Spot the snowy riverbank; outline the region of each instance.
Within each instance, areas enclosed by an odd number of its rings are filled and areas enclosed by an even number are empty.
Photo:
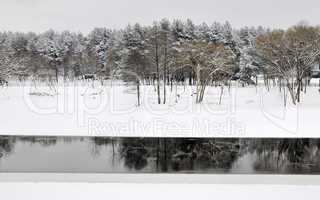
[[[320,95],[316,84],[307,88],[307,93],[303,95],[303,102],[298,106],[291,105],[288,97],[288,105],[284,109],[283,96],[276,86],[268,92],[261,83],[258,87],[241,87],[234,84],[230,89],[225,88],[219,105],[220,87],[208,87],[202,104],[195,104],[195,88],[190,86],[180,86],[171,88],[167,85],[167,103],[158,105],[154,86],[141,86],[141,106],[137,107],[136,86],[127,86],[121,83],[101,85],[96,82],[94,87],[89,83],[72,82],[68,84],[55,87],[43,84],[35,86],[30,84],[19,85],[13,84],[6,88],[0,88],[0,134],[25,135],[91,135],[106,136],[110,135],[123,136],[146,136],[199,137],[319,137],[317,119],[320,112]]]

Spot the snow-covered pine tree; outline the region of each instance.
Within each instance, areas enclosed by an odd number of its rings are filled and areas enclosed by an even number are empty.
[[[148,67],[148,60],[146,56],[147,51],[146,40],[146,34],[143,28],[139,24],[135,24],[134,27],[129,26],[124,30],[122,42],[123,42],[123,46],[121,63],[122,63],[121,73],[122,77],[125,81],[132,82],[136,82],[137,92],[137,103],[140,107],[140,85],[142,80],[147,76],[148,72],[147,65]]]
[[[48,63],[49,69],[55,70],[54,71],[54,75],[57,82],[61,73],[63,69],[62,65],[66,51],[66,47],[61,44],[60,35],[54,31],[53,30],[49,30],[40,35],[37,41],[36,46],[38,53],[46,59]],[[50,73],[48,70],[48,74],[50,77]]]
[[[88,47],[91,57],[92,55],[95,59],[94,63],[95,69],[95,73],[97,73],[99,77],[103,79],[104,78],[109,75],[110,71],[107,67],[108,63],[108,51],[111,46],[112,31],[108,29],[104,28],[96,28],[89,34],[88,39]]]
[[[236,34],[237,34],[237,43],[239,47],[241,54],[239,62],[239,71],[236,76],[237,76],[244,86],[244,84],[257,84],[257,77],[259,70],[259,60],[251,54],[254,50],[255,52],[255,41],[257,33],[256,32],[255,28],[244,27],[239,30]],[[251,80],[254,76],[255,80]]]

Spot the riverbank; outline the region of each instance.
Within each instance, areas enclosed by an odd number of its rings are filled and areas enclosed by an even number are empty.
[[[72,82],[67,85],[52,86],[44,84],[33,85],[27,83],[23,85],[13,85],[0,89],[0,133],[15,135],[54,135],[105,136],[138,136],[205,137],[319,137],[317,120],[320,109],[319,93],[317,85],[313,85],[307,88],[307,93],[302,96],[302,103],[297,106],[291,105],[289,97],[285,108],[282,94],[276,86],[269,91],[261,84],[256,87],[242,87],[235,84],[229,89],[225,87],[222,96],[220,87],[208,87],[205,94],[204,101],[200,104],[195,104],[195,86],[188,86],[166,87],[167,97],[166,104],[158,104],[154,86],[141,86],[141,106],[137,106],[137,96],[135,86],[130,86],[120,83],[95,84],[80,82]]]

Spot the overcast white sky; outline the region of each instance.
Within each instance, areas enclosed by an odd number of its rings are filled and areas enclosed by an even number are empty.
[[[120,28],[124,27],[129,23],[139,22],[142,24],[150,24],[155,20],[163,18],[173,19],[177,18],[182,19],[191,18],[195,23],[206,22],[210,24],[215,21],[223,22],[227,20],[235,27],[256,25],[260,25],[277,28],[290,26],[304,20],[316,25],[320,24],[320,0],[0,0],[0,30],[23,31],[30,31],[41,32],[51,28],[59,31],[63,30],[80,31],[86,33],[95,27],[101,27]]]

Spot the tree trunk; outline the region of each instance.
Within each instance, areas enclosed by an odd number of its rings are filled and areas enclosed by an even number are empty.
[[[158,52],[158,41],[156,41],[155,53],[156,55],[155,54],[156,64],[156,71],[157,75],[156,73],[157,83],[157,92],[158,100],[158,104],[161,104],[160,89],[160,82],[159,67],[159,59],[158,55],[159,57]]]
[[[258,78],[256,74],[255,79],[256,80],[255,83],[256,94],[258,91],[258,87],[257,89],[258,85]]]
[[[175,102],[178,103],[178,96],[177,87],[178,83],[179,82],[175,81]]]
[[[219,100],[219,105],[221,105],[222,97],[224,89],[224,87],[222,85],[221,88]]]
[[[279,88],[280,94],[282,91],[282,80],[283,79],[279,78]]]
[[[296,105],[296,95],[294,93],[294,89],[292,83],[291,85],[289,81],[287,81],[287,87],[291,97],[292,101],[293,104]]]
[[[205,92],[207,85],[203,85],[202,93],[201,98],[201,103],[203,101]]]
[[[201,87],[200,72],[200,68],[199,63],[196,69],[196,79],[197,77],[196,86],[196,94],[197,92],[196,97],[196,103],[200,103],[201,101],[201,96],[200,98],[201,94],[200,95],[201,91]]]
[[[140,82],[141,81],[137,80],[137,96],[138,106],[140,106]]]
[[[204,83],[200,85],[197,92],[197,103],[201,103],[203,100],[206,87],[206,83]]]
[[[57,84],[58,82],[58,78],[59,80],[58,73],[58,66],[55,66],[55,76]]]
[[[300,96],[301,90],[302,86],[301,88],[302,82],[299,78],[297,81],[298,81],[296,93],[296,100],[299,104],[300,102]]]
[[[308,83],[308,79],[306,77],[305,79],[304,92],[306,94],[307,87]]]
[[[163,96],[164,100],[163,98],[163,104],[166,104],[166,84],[167,76],[166,78],[167,72],[166,73],[167,68],[166,70],[167,66],[166,67],[167,63],[167,49],[165,46],[164,55],[164,63],[163,78],[163,82],[164,80],[163,87],[164,85],[163,92],[164,93]]]
[[[283,91],[284,101],[284,107],[286,107],[287,102],[286,89],[287,88],[283,87]]]

